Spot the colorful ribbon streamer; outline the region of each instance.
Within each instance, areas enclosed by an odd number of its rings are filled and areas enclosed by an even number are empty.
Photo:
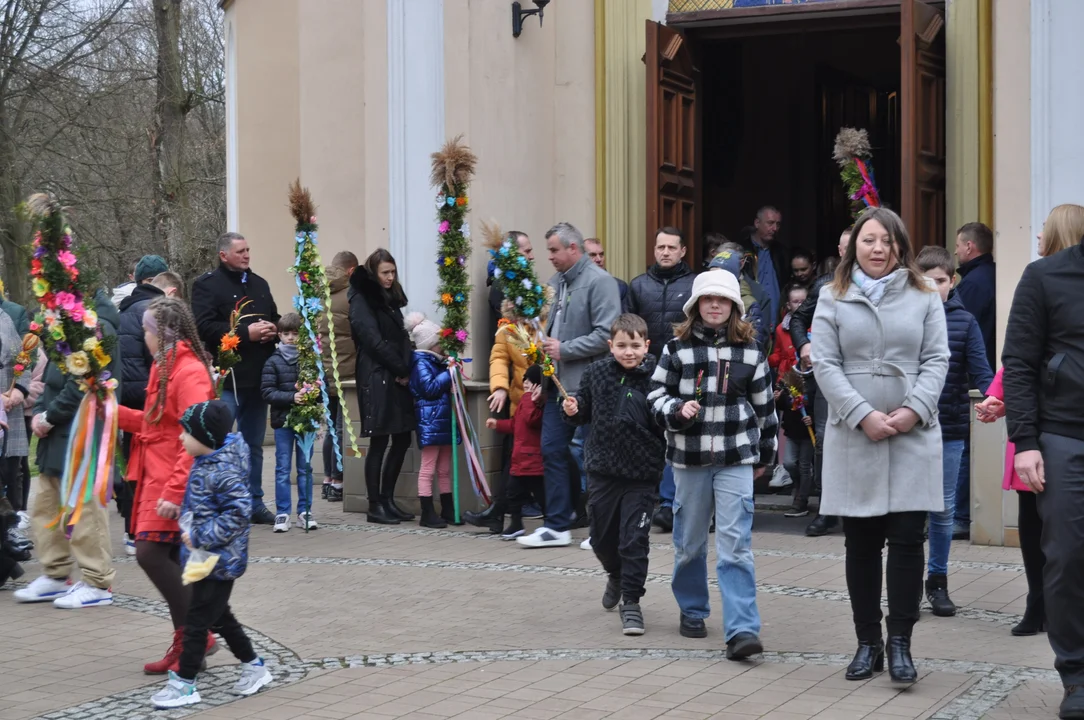
[[[485,472],[479,439],[466,408],[465,398],[466,394],[463,384],[462,370],[457,363],[453,363],[449,368],[452,378],[452,388],[454,420],[458,425],[459,434],[463,439],[463,444],[467,459],[467,466],[474,493],[488,505],[491,501],[492,494],[485,477]],[[453,453],[457,452],[453,445]]]
[[[352,426],[347,407],[348,403],[344,398],[339,371],[334,331],[334,319],[332,309],[332,298],[330,287],[325,278],[324,286],[325,292],[325,304],[328,327],[332,374],[340,406],[341,417],[349,440],[351,450],[356,457],[361,455],[357,443],[357,439]],[[333,439],[336,454],[337,468],[341,473],[343,466],[342,453],[337,435]]]
[[[117,403],[114,391],[107,387],[104,399],[99,399],[96,390],[92,387],[84,396],[72,421],[72,427],[65,453],[64,468],[61,484],[61,507],[57,515],[46,527],[52,529],[63,523],[66,536],[70,539],[74,526],[80,521],[84,508],[96,500],[101,508],[105,508],[111,498],[116,445],[118,437],[118,420]]]

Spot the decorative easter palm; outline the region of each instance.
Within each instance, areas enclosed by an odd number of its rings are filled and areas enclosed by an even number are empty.
[[[833,158],[841,168],[841,177],[844,188],[852,205],[852,214],[856,219],[861,212],[867,208],[881,206],[881,202],[875,182],[872,161],[872,153],[866,129],[842,128],[835,139]]]
[[[780,381],[790,400],[792,410],[799,411],[803,418],[808,417],[806,406],[806,396],[804,380],[802,376],[797,372],[795,368],[791,368],[788,372],[784,374]],[[814,446],[816,446],[816,439],[814,430],[810,425],[806,427]]]
[[[437,304],[443,311],[440,346],[450,360],[449,368],[452,378],[453,411],[452,444],[454,449],[458,441],[457,435],[463,435],[469,474],[475,493],[488,503],[490,492],[486,481],[479,440],[466,409],[465,394],[462,377],[462,354],[469,336],[468,329],[471,284],[468,265],[471,250],[469,225],[465,219],[469,208],[468,188],[473,176],[477,158],[460,136],[446,142],[440,150],[432,154],[431,185],[436,188],[437,230],[439,235]],[[453,452],[453,502],[456,523],[460,522],[458,483],[459,470],[458,452]]]
[[[321,422],[325,421],[332,437],[337,459],[341,469],[341,452],[332,426],[317,329],[320,314],[325,311],[327,279],[317,247],[317,229],[315,207],[308,189],[301,186],[298,179],[289,188],[289,201],[291,212],[295,219],[295,264],[289,269],[295,276],[297,292],[293,299],[294,307],[302,319],[302,328],[298,340],[298,376],[296,388],[302,395],[287,414],[286,425],[297,434],[299,444],[307,456],[310,454]],[[310,471],[308,495],[311,502],[312,492],[312,475]],[[308,522],[304,528],[308,533]]]
[[[73,418],[62,474],[61,507],[50,528],[62,523],[68,537],[88,503],[95,502],[104,508],[111,496],[114,455],[118,436],[117,383],[107,370],[116,341],[116,337],[103,335],[96,313],[87,303],[93,303],[94,290],[87,275],[80,272],[73,248],[72,235],[60,203],[50,194],[34,194],[25,203],[26,213],[34,225],[33,252],[30,269],[33,290],[41,308],[31,325],[39,334],[47,356],[60,372],[75,379],[84,396]],[[23,351],[29,356],[28,343],[24,338]]]

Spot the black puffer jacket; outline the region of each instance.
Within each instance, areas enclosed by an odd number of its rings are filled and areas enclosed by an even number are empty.
[[[800,351],[803,346],[809,343],[808,333],[817,307],[821,289],[832,281],[834,274],[825,274],[817,278],[810,288],[806,300],[791,314],[790,331],[795,350]]]
[[[970,401],[969,392],[972,387],[985,393],[993,379],[993,373],[986,358],[985,344],[977,320],[965,307],[961,298],[954,293],[944,304],[948,334],[950,357],[946,380],[938,404],[939,419],[942,430],[942,437],[946,440],[964,440],[970,436]]]
[[[673,324],[685,320],[683,306],[690,296],[695,275],[685,263],[681,262],[673,268],[665,270],[654,264],[643,274],[636,277],[630,282],[624,305],[624,312],[633,313],[642,317],[648,325],[649,351],[658,358],[666,342],[673,337]]]
[[[199,335],[206,348],[216,359],[221,338],[228,332],[230,315],[239,300],[246,298],[252,301],[242,312],[250,316],[241,321],[237,334],[240,339],[238,350],[241,360],[233,369],[234,381],[238,389],[260,388],[263,365],[275,350],[275,342],[260,343],[251,341],[248,335],[248,325],[263,320],[277,323],[279,316],[268,282],[251,271],[237,272],[220,263],[218,268],[199,277],[194,284],[192,294],[192,308]]]
[[[653,484],[659,481],[664,468],[666,444],[663,428],[655,422],[653,411],[647,400],[651,377],[656,365],[655,357],[648,354],[637,368],[628,371],[611,356],[592,363],[585,371],[575,396],[578,404],[578,414],[564,418],[572,425],[591,424],[591,431],[584,451],[585,469],[588,473],[624,479],[630,482]]]
[[[416,427],[413,396],[408,386],[397,383],[396,378],[409,378],[411,373],[412,344],[405,328],[401,308],[393,306],[388,294],[364,267],[359,267],[351,277],[349,296],[349,314],[352,333],[357,349],[356,379],[362,429],[365,436],[384,435],[413,431]]]
[[[118,331],[118,340],[123,360],[121,371],[123,383],[119,403],[124,406],[140,410],[144,408],[146,397],[146,388],[153,359],[146,346],[142,322],[143,314],[153,300],[164,296],[164,291],[150,284],[141,284],[136,287],[131,294],[120,303],[120,323]]]
[[[284,428],[287,415],[294,404],[294,397],[297,391],[298,365],[297,347],[284,345],[279,346],[265,364],[262,371],[261,392],[263,399],[269,404],[272,429]]]

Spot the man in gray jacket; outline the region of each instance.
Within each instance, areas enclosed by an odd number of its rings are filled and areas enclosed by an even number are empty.
[[[556,373],[567,392],[574,393],[587,366],[607,353],[611,327],[619,315],[621,306],[618,286],[614,278],[593,263],[583,251],[583,235],[570,223],[558,223],[545,234],[548,257],[558,273],[549,281],[556,291],[556,302],[548,320],[544,350],[554,362]],[[546,523],[531,535],[518,537],[516,542],[528,547],[566,546],[570,544],[572,469],[575,465],[569,450],[576,428],[563,420],[559,394],[551,387],[543,416],[542,443],[546,500]]]

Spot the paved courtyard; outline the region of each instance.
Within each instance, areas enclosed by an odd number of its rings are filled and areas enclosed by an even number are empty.
[[[237,699],[226,692],[239,673],[226,648],[213,657],[199,681],[204,703],[193,708],[155,712],[146,701],[162,679],[141,674],[142,663],[161,657],[171,633],[164,605],[135,563],[123,555],[118,521],[113,526],[118,571],[114,606],[74,611],[14,603],[10,591],[0,593],[0,719],[257,718],[261,719],[522,718],[709,718],[781,720],[852,719],[1020,720],[1055,717],[1060,691],[1046,637],[1012,638],[1008,631],[1023,609],[1026,586],[1017,550],[954,544],[950,570],[952,597],[962,607],[957,617],[943,620],[924,612],[913,639],[921,680],[909,690],[892,687],[886,674],[865,682],[846,682],[842,672],[854,648],[844,577],[842,536],[808,539],[800,533],[806,522],[758,512],[754,539],[766,654],[755,662],[725,661],[717,595],[707,640],[683,639],[678,633],[678,613],[667,583],[673,558],[668,535],[653,535],[648,593],[642,602],[648,631],[643,637],[623,637],[618,616],[600,608],[604,580],[592,553],[577,548],[529,550],[470,529],[424,530],[415,525],[376,526],[317,499],[318,532],[273,535],[269,526],[253,529],[250,570],[236,586],[232,605],[272,668],[276,682],[252,698]],[[40,569],[30,563],[26,581]]]

